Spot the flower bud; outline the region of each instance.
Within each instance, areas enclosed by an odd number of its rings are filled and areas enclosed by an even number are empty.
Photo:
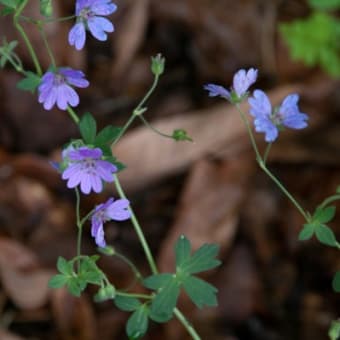
[[[155,56],[156,57],[151,57],[151,68],[152,72],[155,76],[159,76],[160,75],[164,72],[165,59],[160,53]]]

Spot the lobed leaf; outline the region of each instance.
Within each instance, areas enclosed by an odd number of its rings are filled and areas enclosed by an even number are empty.
[[[117,308],[123,311],[133,311],[140,307],[141,305],[140,301],[137,299],[133,297],[132,297],[117,295],[114,301],[115,304]]]
[[[183,235],[181,235],[177,241],[175,245],[176,266],[177,267],[178,267],[182,265],[184,261],[188,260],[190,258],[191,246],[190,241]]]
[[[60,273],[67,275],[69,275],[69,276],[73,274],[73,265],[71,261],[68,261],[64,258],[60,256],[59,255],[57,262],[57,268]]]
[[[138,339],[145,335],[147,331],[148,327],[148,308],[146,305],[142,305],[137,309],[135,310],[128,320],[126,326],[126,332],[130,340],[131,339]]]
[[[192,301],[198,308],[202,308],[204,305],[209,306],[217,306],[218,304],[216,296],[217,288],[206,282],[198,278],[193,276],[188,276],[183,283],[183,286],[186,292]]]
[[[169,281],[173,280],[174,275],[169,273],[164,273],[160,274],[155,274],[148,277],[143,280],[143,285],[148,288],[156,290],[166,285]]]
[[[122,129],[121,127],[117,127],[110,125],[108,126],[107,126],[100,131],[95,138],[94,144],[98,146],[107,145],[109,145],[113,143],[119,135],[120,134]]]
[[[313,216],[313,221],[323,223],[327,223],[331,221],[334,217],[336,212],[336,207],[334,206],[327,206],[329,207],[321,208],[317,208]]]
[[[18,89],[25,91],[29,91],[33,94],[40,83],[41,79],[38,75],[32,72],[28,71],[26,74],[26,77],[20,80],[16,85]]]
[[[48,283],[48,287],[53,288],[60,288],[66,284],[69,278],[68,276],[61,274],[57,274],[50,279]]]
[[[79,127],[81,135],[86,144],[94,144],[97,128],[96,122],[93,116],[88,112],[86,112],[81,118],[80,122],[79,123]]]
[[[330,228],[325,225],[319,225],[315,230],[315,234],[317,239],[323,244],[336,247],[337,246],[337,242],[335,236],[333,232]]]
[[[298,239],[301,241],[307,240],[311,238],[313,236],[315,229],[315,225],[311,223],[307,224],[305,224],[303,228],[300,232],[298,236]]]

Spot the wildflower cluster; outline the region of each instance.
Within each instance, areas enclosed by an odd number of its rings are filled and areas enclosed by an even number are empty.
[[[255,90],[252,97],[247,100],[250,106],[250,115],[254,117],[254,127],[257,132],[261,132],[265,134],[265,141],[270,143],[276,140],[280,131],[285,127],[295,129],[302,129],[307,126],[308,116],[305,114],[300,112],[297,104],[300,97],[296,94],[292,94],[287,96],[279,107],[273,108],[267,95],[261,90]],[[238,104],[248,97],[249,93],[248,92],[249,87],[256,82],[258,74],[257,70],[252,68],[247,71],[243,69],[240,70],[234,75],[232,88],[230,92],[222,86],[215,84],[207,84],[204,88],[209,92],[209,96],[219,96],[229,101],[234,104]]]

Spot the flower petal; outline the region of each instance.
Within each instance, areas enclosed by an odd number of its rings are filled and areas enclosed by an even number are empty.
[[[84,46],[85,45],[86,37],[85,27],[83,23],[81,22],[77,23],[71,28],[71,29],[68,36],[68,40],[70,45],[75,47],[77,50],[81,50]]]
[[[269,117],[272,113],[272,107],[268,97],[267,96],[262,90],[255,90],[253,94],[253,97],[249,98],[248,101],[250,105],[250,114],[255,117]]]
[[[90,31],[93,36],[97,39],[101,41],[105,41],[107,38],[107,34],[104,32],[113,32],[114,28],[111,22],[105,18],[101,17],[95,17],[97,16],[94,17],[89,19],[87,23]]]

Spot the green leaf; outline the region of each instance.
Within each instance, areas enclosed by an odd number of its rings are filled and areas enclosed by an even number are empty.
[[[69,278],[69,277],[62,274],[58,274],[54,276],[49,280],[48,285],[49,288],[60,288],[66,284]]]
[[[7,7],[14,9],[16,8],[20,1],[18,0],[0,0],[0,4],[1,4]]]
[[[40,83],[41,79],[38,75],[32,72],[28,71],[26,74],[26,77],[19,81],[16,86],[17,86],[17,88],[25,91],[29,91],[33,94]]]
[[[317,239],[322,243],[326,245],[333,246],[337,246],[337,242],[333,232],[330,228],[325,225],[319,225],[315,230],[315,234]]]
[[[86,112],[81,118],[79,125],[81,135],[86,144],[94,144],[96,133],[97,128],[95,119],[94,118],[89,112]]]
[[[183,262],[181,266],[181,270],[189,274],[199,273],[200,272],[215,268],[222,263],[219,260],[215,258],[219,250],[219,246],[214,244],[205,244],[199,248],[190,258]]]
[[[130,340],[131,339],[138,339],[144,336],[147,331],[148,327],[148,309],[146,305],[142,305],[136,310],[135,310],[128,320],[126,326],[126,332]]]
[[[186,292],[192,301],[198,308],[202,308],[204,305],[209,306],[217,306],[218,304],[216,296],[217,291],[219,291],[215,287],[208,283],[198,278],[193,276],[188,276],[183,283],[183,286]]]
[[[176,306],[178,297],[180,292],[180,288],[178,283],[174,277],[172,280],[170,280],[163,286],[158,290],[157,294],[152,301],[150,311],[150,318],[155,321],[161,323],[166,322],[171,319],[173,315],[173,311]]]
[[[186,131],[182,129],[176,129],[173,131],[172,138],[176,141],[191,141],[192,143],[193,139],[192,138],[188,136]]]
[[[173,274],[165,273],[161,273],[163,274],[158,274],[152,275],[143,280],[143,283],[145,287],[156,290],[166,285],[169,281],[173,280],[174,276]]]
[[[330,340],[336,340],[340,338],[340,320],[334,320],[336,321],[332,321],[328,334]]]
[[[336,207],[334,206],[328,206],[330,207],[321,208],[317,208],[313,216],[313,221],[323,223],[327,223],[333,219],[335,215],[336,209]]]
[[[340,291],[340,273],[338,270],[335,275],[333,279],[332,284],[333,290],[339,293]]]
[[[176,264],[176,268],[177,267],[182,265],[184,261],[188,260],[190,258],[191,246],[190,241],[183,235],[181,235],[177,241],[175,245]]]
[[[80,296],[82,291],[86,288],[86,282],[81,280],[77,277],[73,277],[69,278],[66,285],[68,290],[71,295],[78,297]]]
[[[298,238],[301,241],[307,240],[311,238],[313,236],[315,229],[315,225],[314,225],[310,223],[309,224],[305,224],[303,228],[300,232]]]
[[[308,0],[310,7],[311,5],[314,9],[323,10],[332,10],[340,8],[340,0]]]
[[[70,262],[63,258],[64,257],[59,256],[57,262],[57,268],[59,272],[69,276],[73,274],[73,265],[71,261]]]
[[[7,7],[5,7],[0,11],[0,15],[3,16],[7,16],[7,15],[15,13],[15,9]]]
[[[98,267],[95,261],[97,261],[98,257],[86,257],[84,258],[83,258],[80,264],[79,275],[80,278],[88,283],[96,284],[100,286],[104,278],[104,274],[103,273]]]
[[[52,16],[53,13],[52,0],[40,0],[40,12],[42,16],[48,17]]]
[[[320,12],[316,11],[306,19],[297,20],[290,23],[280,25],[280,30],[284,38],[290,49],[290,53],[293,60],[298,60],[302,61],[308,66],[320,66],[329,74],[336,77],[340,77],[340,44],[338,43],[340,36],[340,22],[332,16],[324,12]]]
[[[137,299],[133,297],[130,297],[117,295],[115,298],[114,302],[117,308],[123,311],[133,311],[140,307],[141,305],[140,301]]]
[[[121,127],[117,127],[110,125],[108,126],[107,126],[99,132],[95,139],[94,143],[96,146],[109,145],[113,143],[119,135],[122,130],[122,128]]]

